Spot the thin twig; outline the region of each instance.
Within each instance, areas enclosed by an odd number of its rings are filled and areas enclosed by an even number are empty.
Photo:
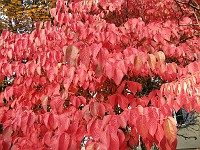
[[[191,4],[189,0],[188,5],[194,9],[199,10],[200,10],[200,8],[198,4],[195,0],[192,1],[197,5],[195,7],[192,3]]]
[[[197,137],[195,136],[186,136],[181,134],[177,134],[177,135],[182,137],[186,139],[184,140],[189,139],[195,138],[193,139],[197,140]]]

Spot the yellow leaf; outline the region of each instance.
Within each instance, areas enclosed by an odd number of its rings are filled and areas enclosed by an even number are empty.
[[[156,62],[156,58],[153,54],[149,54],[149,58],[148,62],[151,69],[154,70],[155,68]]]
[[[170,146],[171,144],[172,146],[172,143],[176,140],[177,136],[177,132],[176,121],[173,117],[169,117],[165,120],[164,125],[164,130],[166,138]]]
[[[136,56],[134,62],[134,66],[136,70],[139,70],[141,68],[142,64],[142,59],[141,61],[140,57]]]
[[[161,51],[159,51],[155,53],[155,55],[158,61],[161,62],[165,61],[165,54]]]

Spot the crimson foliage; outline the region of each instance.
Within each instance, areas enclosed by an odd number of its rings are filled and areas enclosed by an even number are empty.
[[[56,7],[50,10],[54,22],[36,23],[36,29],[30,34],[15,34],[4,30],[0,38],[0,81],[9,81],[10,85],[3,88],[0,94],[0,120],[2,127],[2,133],[0,137],[0,149],[43,149],[67,149],[71,150],[84,149],[88,150],[95,149],[105,150],[130,149],[139,144],[140,138],[149,150],[154,142],[160,149],[176,149],[176,121],[172,116],[172,112],[184,107],[188,112],[194,109],[200,113],[200,101],[199,96],[200,86],[200,64],[199,60],[200,54],[199,21],[199,4],[193,0],[188,1],[164,0],[148,0],[144,1],[138,0],[77,0],[71,1],[57,0]],[[83,139],[87,139],[85,144]]]

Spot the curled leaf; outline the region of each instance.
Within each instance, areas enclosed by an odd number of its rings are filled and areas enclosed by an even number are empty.
[[[71,66],[77,66],[79,53],[79,49],[75,46],[69,45],[70,46],[65,46],[63,47],[64,57],[64,63],[66,63],[70,65]]]

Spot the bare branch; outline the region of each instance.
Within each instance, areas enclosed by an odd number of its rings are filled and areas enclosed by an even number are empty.
[[[193,137],[196,141],[197,139],[197,137],[195,136],[187,136],[180,134],[176,134],[179,136],[185,138],[185,140],[188,139],[193,139]]]

